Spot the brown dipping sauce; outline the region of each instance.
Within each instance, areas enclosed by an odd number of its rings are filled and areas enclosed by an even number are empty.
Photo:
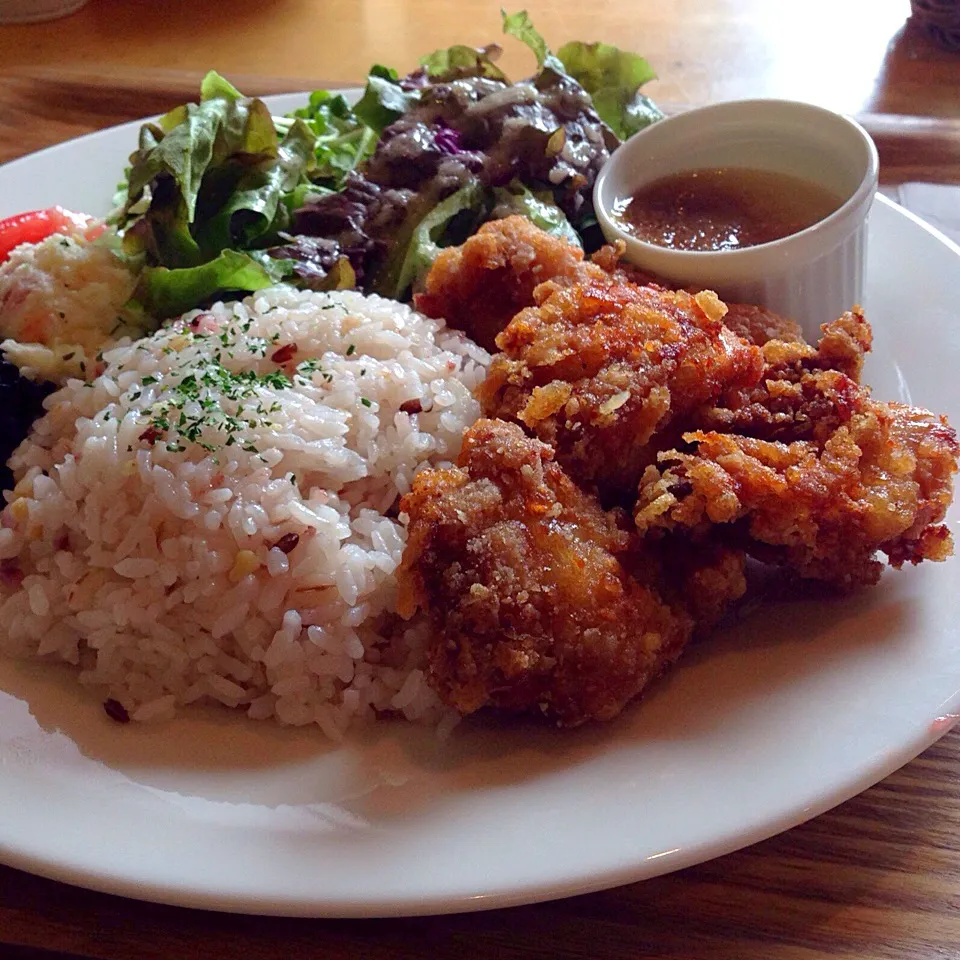
[[[617,205],[615,214],[629,233],[641,240],[672,249],[694,251],[734,250],[780,239],[805,229],[837,210],[844,200],[822,186],[792,175],[763,170],[734,167],[688,170],[662,178],[642,187],[628,200]]]

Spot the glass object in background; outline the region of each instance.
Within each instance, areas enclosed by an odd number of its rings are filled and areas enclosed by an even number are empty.
[[[22,23],[41,22],[65,16],[78,10],[86,4],[87,0],[0,0],[0,24],[9,23]]]
[[[960,0],[911,0],[913,18],[933,40],[946,49],[960,52]]]

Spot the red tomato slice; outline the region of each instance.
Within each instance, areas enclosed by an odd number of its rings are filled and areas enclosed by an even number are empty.
[[[36,243],[57,232],[62,232],[67,228],[81,226],[86,227],[85,234],[91,240],[104,229],[102,224],[90,222],[90,218],[83,215],[74,214],[58,206],[48,208],[25,212],[0,220],[0,262],[5,261],[13,249],[23,243]]]

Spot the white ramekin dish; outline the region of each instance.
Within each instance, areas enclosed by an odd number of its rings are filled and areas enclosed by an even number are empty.
[[[816,341],[820,324],[836,317],[855,304],[862,304],[867,218],[878,184],[878,154],[872,139],[858,123],[831,111],[801,102],[768,99],[727,102],[690,110],[658,122],[625,141],[615,152],[596,180],[594,199],[599,224],[608,241],[624,240],[627,260],[678,285],[709,288],[728,301],[759,304],[799,322],[807,339]],[[702,252],[670,249],[637,239],[625,230],[613,212],[645,184],[682,170],[734,166],[785,173],[815,182],[845,199],[839,209],[811,227],[779,240],[737,250]]]

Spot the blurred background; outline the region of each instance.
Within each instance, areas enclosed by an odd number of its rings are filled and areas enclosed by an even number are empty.
[[[845,111],[960,116],[960,93],[955,85],[957,56],[937,47],[909,18],[910,0],[813,0],[772,3],[767,0],[690,0],[562,2],[531,1],[525,4],[540,31],[555,46],[568,39],[604,40],[647,55],[660,77],[648,92],[663,101],[694,102],[762,95],[798,98]],[[499,3],[486,0],[238,0],[226,3],[201,0],[93,0],[63,19],[41,24],[0,26],[0,62],[4,71],[40,68],[97,75],[131,71],[201,71],[211,67],[229,75],[261,75],[299,81],[299,85],[361,81],[371,63],[383,62],[405,71],[425,52],[454,43],[482,45],[500,38]],[[521,75],[530,69],[529,53],[514,43],[506,45],[503,61],[508,73]],[[6,0],[20,9],[31,0]]]

